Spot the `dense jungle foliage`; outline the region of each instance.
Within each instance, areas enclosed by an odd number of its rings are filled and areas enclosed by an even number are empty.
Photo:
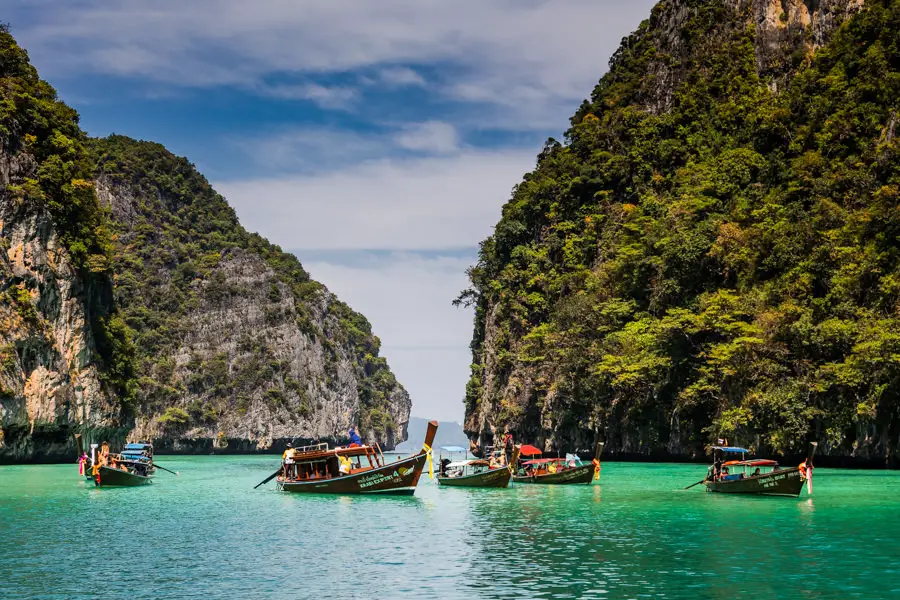
[[[900,0],[875,0],[836,31],[828,44],[814,54],[799,52],[785,57],[794,73],[777,92],[757,70],[752,19],[737,19],[721,0],[690,0],[677,56],[660,50],[653,33],[666,2],[620,47],[604,77],[573,118],[564,143],[548,140],[533,171],[516,187],[492,236],[482,243],[478,263],[470,271],[472,286],[458,300],[476,305],[472,374],[466,393],[467,416],[489,403],[498,405],[494,423],[525,430],[543,427],[592,429],[601,435],[638,438],[631,450],[646,452],[670,448],[677,429],[679,451],[698,450],[718,436],[776,453],[799,452],[810,439],[824,441],[826,451],[848,455],[865,443],[883,458],[895,453],[900,431],[900,177]],[[662,111],[647,108],[664,85],[671,101]],[[656,80],[661,64],[675,77]]]
[[[263,259],[294,297],[297,328],[325,345],[332,363],[337,361],[340,348],[349,349],[350,360],[356,364],[360,398],[360,427],[378,432],[397,428],[390,415],[388,394],[398,385],[384,358],[378,356],[380,343],[367,320],[328,293],[321,284],[311,279],[297,258],[240,226],[234,211],[187,159],[175,156],[158,144],[117,135],[90,141],[98,178],[113,186],[117,195],[133,195],[131,199],[119,197],[123,206],[114,210],[116,297],[128,326],[135,332],[142,405],[145,414],[163,414],[162,423],[176,429],[213,422],[226,411],[246,411],[254,395],[262,389],[265,401],[277,405],[294,396],[300,402],[299,413],[308,417],[316,410],[316,399],[308,397],[305,383],[294,380],[271,350],[272,341],[256,335],[240,341],[237,351],[250,358],[239,360],[220,352],[207,359],[191,359],[188,378],[173,377],[175,366],[172,358],[182,342],[192,314],[203,302],[238,302],[251,294],[216,267],[233,253],[254,253]],[[266,290],[266,318],[274,323],[284,318],[286,299],[277,284]],[[175,405],[189,391],[202,398],[184,409]],[[312,306],[321,302],[326,308],[325,320],[318,322]]]
[[[6,25],[0,25],[0,152],[13,160],[18,167],[11,169],[9,185],[1,191],[11,200],[11,210],[40,215],[48,214],[85,286],[84,292],[91,328],[101,360],[101,377],[127,402],[133,393],[134,351],[127,328],[114,309],[110,274],[113,249],[107,219],[95,196],[92,180],[93,163],[86,149],[87,137],[80,128],[76,111],[58,100],[55,90],[39,77],[25,50],[18,46]],[[32,321],[39,321],[26,290],[38,282],[18,282],[17,299],[9,291],[0,298],[0,302],[12,302],[19,310],[34,313]]]

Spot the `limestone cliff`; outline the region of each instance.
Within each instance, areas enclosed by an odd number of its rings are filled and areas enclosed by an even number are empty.
[[[174,157],[159,145],[116,136],[91,141],[78,126],[78,117],[37,74],[6,29],[0,27],[0,462],[74,459],[73,433],[82,433],[87,441],[152,438],[162,451],[239,452],[265,450],[291,440],[344,439],[349,425],[359,425],[365,438],[388,449],[405,439],[411,401],[379,354],[379,341],[366,320],[309,277],[297,259],[241,227],[233,211],[186,159]]]
[[[466,432],[483,444],[497,441],[504,430],[548,448],[589,450],[601,438],[609,455],[696,458],[720,436],[773,455],[800,455],[807,441],[818,440],[822,454],[836,459],[896,465],[900,443],[900,415],[894,337],[900,316],[890,282],[900,274],[895,245],[898,151],[896,131],[900,62],[896,32],[900,23],[900,2],[893,0],[665,0],[615,54],[608,72],[575,114],[564,144],[550,139],[506,206],[493,236],[483,242],[478,263],[470,271],[472,286],[458,300],[476,306],[472,375],[466,390]]]
[[[186,159],[173,156],[160,145],[114,136],[92,142],[98,166],[96,183],[101,204],[110,208],[115,236],[115,296],[125,320],[135,333],[139,379],[135,436],[154,439],[159,447],[181,451],[244,450],[269,447],[275,442],[342,438],[351,424],[360,426],[365,437],[389,449],[405,438],[411,400],[378,355],[379,343],[366,319],[342,303],[322,285],[311,280],[296,258],[241,228],[233,211]]]
[[[128,386],[129,362],[127,349],[113,357],[113,348],[127,347],[127,339],[112,326],[115,312],[109,268],[109,237],[103,227],[103,218],[90,184],[90,164],[75,112],[56,100],[54,89],[43,83],[6,30],[0,29],[0,198],[0,462],[15,460],[52,460],[72,451],[72,433],[80,431],[106,437],[123,436],[126,429],[127,409],[116,397]]]

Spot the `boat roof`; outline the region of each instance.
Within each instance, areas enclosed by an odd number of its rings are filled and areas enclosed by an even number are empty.
[[[469,466],[488,466],[490,462],[483,460],[469,460],[465,461],[460,461],[452,462],[447,465],[448,468],[455,468]]]
[[[460,446],[441,446],[440,448],[445,451],[453,453],[461,452],[465,452],[468,450],[467,449]]]
[[[365,445],[360,446],[335,448],[333,449],[319,449],[307,451],[295,451],[294,458],[295,461],[305,461],[328,458],[332,456],[365,456],[371,453],[375,453],[378,451],[371,446]]]
[[[737,461],[738,460],[724,462],[722,466],[748,466],[752,467],[763,466],[776,466],[778,465],[777,461],[766,459],[751,459],[753,460]]]
[[[532,445],[528,444],[523,444],[525,445],[520,446],[520,455],[527,456],[540,455],[544,453],[538,448]]]
[[[735,453],[750,453],[749,450],[741,447],[721,446],[712,446],[712,450],[719,450],[724,452]]]
[[[129,443],[124,446],[123,451],[143,451],[147,449],[152,450],[152,445],[148,443]]]

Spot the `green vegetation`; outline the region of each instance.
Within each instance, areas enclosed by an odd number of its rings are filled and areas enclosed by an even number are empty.
[[[0,148],[5,155],[18,155],[22,171],[11,173],[10,184],[5,190],[15,210],[49,214],[57,232],[88,292],[85,297],[88,313],[93,317],[89,325],[98,344],[102,379],[126,401],[131,396],[133,379],[133,353],[127,333],[116,316],[111,295],[110,265],[112,246],[107,217],[97,200],[91,180],[93,165],[86,148],[87,137],[79,127],[77,113],[57,99],[55,90],[38,76],[25,51],[18,46],[5,25],[0,26]],[[27,289],[8,289],[6,300],[12,303],[28,324],[38,326],[40,318]]]
[[[806,439],[824,440],[826,450],[849,456],[860,444],[883,456],[893,452],[900,428],[900,215],[900,36],[900,0],[875,0],[836,32],[828,45],[809,58],[802,52],[791,55],[795,73],[776,94],[757,71],[752,18],[735,18],[720,0],[684,0],[689,16],[679,35],[678,54],[665,53],[658,42],[657,20],[672,2],[663,2],[634,35],[624,41],[605,76],[573,118],[564,144],[550,140],[505,207],[494,234],[482,243],[478,264],[470,270],[472,285],[458,300],[476,305],[472,374],[465,399],[469,415],[488,401],[501,407],[494,423],[535,430],[539,413],[556,423],[606,435],[612,446],[645,452],[665,449],[672,439],[687,453],[722,435],[776,453],[801,452]],[[664,111],[646,108],[658,104],[660,88],[672,94]],[[486,390],[486,369],[500,382]],[[671,78],[655,78],[662,64]]]

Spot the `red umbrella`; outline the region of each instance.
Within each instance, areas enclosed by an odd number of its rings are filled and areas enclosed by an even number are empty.
[[[526,444],[521,446],[520,451],[520,455],[526,456],[541,455],[543,451],[532,445]]]

